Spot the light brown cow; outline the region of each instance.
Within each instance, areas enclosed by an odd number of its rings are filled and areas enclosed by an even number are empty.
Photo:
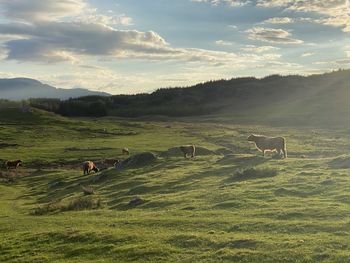
[[[99,172],[99,170],[96,166],[92,161],[86,161],[85,163],[84,161],[83,167],[84,175],[86,175],[90,174],[91,171],[94,171],[95,173]]]
[[[184,145],[179,147],[181,151],[184,155],[184,158],[187,158],[187,155],[190,155],[192,159],[193,158],[195,157],[195,145]]]
[[[106,159],[102,162],[107,165],[114,166],[120,162],[120,160],[116,159]]]
[[[127,148],[123,148],[122,150],[122,154],[125,155],[130,155],[129,149]]]
[[[13,168],[15,169],[22,165],[23,162],[20,160],[18,160],[12,161],[9,160],[5,162],[5,165],[7,169]]]
[[[284,137],[268,137],[259,135],[255,135],[253,134],[248,137],[248,141],[253,142],[254,142],[258,150],[262,152],[264,157],[265,156],[265,152],[269,151],[272,152],[276,152],[280,155],[282,151],[284,158],[287,158],[287,156],[286,141]]]

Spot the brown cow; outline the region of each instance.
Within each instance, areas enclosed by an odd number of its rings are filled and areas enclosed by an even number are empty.
[[[248,141],[253,142],[254,142],[258,150],[262,152],[264,157],[267,151],[273,152],[275,151],[280,155],[282,151],[284,158],[287,158],[287,156],[286,141],[284,137],[269,137],[258,135],[253,135],[253,134],[248,137]]]
[[[122,150],[122,154],[125,155],[130,155],[129,149],[127,148],[123,148]]]
[[[90,174],[91,171],[94,171],[95,173],[99,172],[99,170],[96,166],[92,161],[86,161],[83,165],[83,166],[84,175],[88,174],[86,175]]]
[[[120,160],[116,159],[105,159],[103,162],[104,164],[114,166],[120,162]]]
[[[184,145],[179,147],[183,154],[184,154],[184,158],[187,158],[187,155],[190,155],[192,159],[193,158],[195,157],[195,145]]]
[[[5,165],[7,169],[13,168],[15,169],[22,165],[23,162],[20,160],[18,160],[12,161],[9,160],[5,162]]]

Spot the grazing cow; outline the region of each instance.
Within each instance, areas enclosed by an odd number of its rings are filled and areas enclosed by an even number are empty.
[[[122,154],[125,155],[130,155],[129,149],[127,148],[123,148],[122,150]]]
[[[83,166],[84,175],[88,174],[86,175],[90,174],[91,171],[94,171],[95,173],[99,172],[99,170],[96,166],[92,161],[86,161],[83,165]]]
[[[282,151],[284,158],[287,158],[287,156],[286,141],[284,137],[269,137],[258,135],[253,135],[253,134],[248,137],[248,141],[253,142],[254,142],[258,150],[262,152],[264,157],[265,156],[265,152],[269,151],[271,152],[275,151],[280,155]]]
[[[181,151],[184,155],[184,158],[187,158],[187,155],[190,155],[192,159],[193,158],[195,157],[195,145],[183,145],[185,146],[181,146],[179,147]]]
[[[104,162],[104,164],[114,166],[120,162],[120,160],[116,159],[105,159]]]
[[[13,168],[15,169],[22,165],[23,162],[20,160],[18,160],[12,161],[9,160],[5,162],[5,165],[7,169]]]

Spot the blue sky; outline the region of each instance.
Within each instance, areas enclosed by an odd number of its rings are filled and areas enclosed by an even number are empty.
[[[102,90],[115,94],[148,92],[163,87],[185,86],[209,80],[245,76],[255,76],[260,77],[272,74],[308,74],[321,73],[340,68],[350,68],[350,8],[348,0],[211,0],[45,0],[0,0],[0,77],[30,77],[61,88],[81,87],[96,90]]]

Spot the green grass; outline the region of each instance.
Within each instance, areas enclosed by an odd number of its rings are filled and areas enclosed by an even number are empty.
[[[15,144],[19,146],[3,147],[0,152],[0,159],[22,159],[25,165],[16,172],[1,170],[0,187],[0,262],[278,262],[348,262],[350,255],[350,196],[349,192],[350,180],[347,163],[350,144],[348,130],[328,130],[222,124],[197,121],[141,122],[113,119],[67,119],[38,111],[27,117],[27,122],[11,120],[10,115],[1,113],[0,143]],[[122,170],[111,168],[83,177],[81,162],[90,159],[97,162],[104,158],[126,158],[121,155],[121,148],[128,147],[133,154],[148,151],[162,152],[174,146],[192,143],[225,154],[219,154],[186,159],[180,156],[161,158],[151,165],[145,167]],[[246,139],[250,133],[286,136],[289,154],[289,159],[263,158]],[[135,198],[141,198],[143,203],[133,206],[128,203]],[[83,188],[92,187],[94,194],[85,196]],[[14,182],[8,182],[7,177],[15,177]],[[22,118],[18,112],[15,118]]]

